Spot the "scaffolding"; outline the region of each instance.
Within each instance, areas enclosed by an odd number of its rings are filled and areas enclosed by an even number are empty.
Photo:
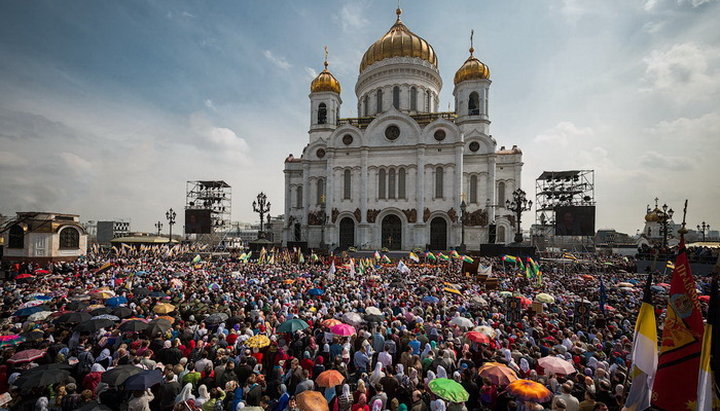
[[[210,213],[210,229],[211,233],[220,233],[228,231],[231,225],[231,216],[232,194],[231,186],[224,181],[220,180],[206,181],[208,180],[186,181],[186,199],[185,210],[208,210]]]

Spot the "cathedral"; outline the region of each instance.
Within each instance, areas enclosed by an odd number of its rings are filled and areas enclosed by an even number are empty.
[[[397,19],[388,32],[368,48],[361,60],[355,90],[357,98],[357,118],[340,118],[341,85],[329,70],[326,58],[325,68],[311,83],[309,140],[300,157],[288,156],[284,164],[285,186],[285,244],[304,242],[310,247],[341,248],[407,250],[416,249],[445,250],[465,245],[467,249],[478,250],[481,243],[503,243],[512,241],[515,230],[514,216],[504,205],[521,183],[522,153],[515,145],[510,148],[500,147],[490,132],[489,101],[490,69],[475,56],[471,45],[468,58],[459,67],[454,76],[454,112],[439,112],[439,95],[443,83],[438,67],[438,56],[428,42],[411,31],[401,20],[401,10],[397,9]]]

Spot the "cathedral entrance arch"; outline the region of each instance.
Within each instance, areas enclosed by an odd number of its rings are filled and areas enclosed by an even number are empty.
[[[430,250],[447,250],[447,223],[445,219],[441,217],[436,217],[431,220],[430,227]]]
[[[402,246],[402,226],[400,218],[394,214],[389,214],[383,218],[381,230],[382,234],[382,247],[388,248],[390,250],[400,250]]]
[[[355,240],[355,223],[350,217],[346,217],[340,220],[339,229],[339,240],[338,244],[340,249],[344,250],[350,247],[354,246]]]

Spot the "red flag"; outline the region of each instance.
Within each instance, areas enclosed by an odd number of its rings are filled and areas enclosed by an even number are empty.
[[[669,299],[663,328],[657,372],[654,380],[651,405],[661,410],[673,411],[694,410],[697,398],[697,377],[699,370],[701,347],[704,330],[703,320],[696,290],[696,284],[690,268],[685,247],[684,237],[680,242],[678,254],[672,276]]]

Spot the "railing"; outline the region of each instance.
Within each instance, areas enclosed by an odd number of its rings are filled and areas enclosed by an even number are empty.
[[[437,112],[435,113],[429,113],[411,114],[410,117],[414,119],[419,125],[424,126],[440,118],[452,121],[458,116],[453,112]],[[338,120],[338,125],[344,125],[348,124],[361,129],[365,129],[375,118],[373,115],[368,117],[346,118],[342,118]]]

